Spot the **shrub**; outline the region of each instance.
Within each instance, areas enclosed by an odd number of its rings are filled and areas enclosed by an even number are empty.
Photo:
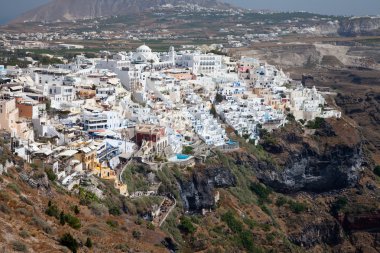
[[[306,211],[307,207],[308,206],[304,203],[293,201],[289,201],[288,203],[290,208],[292,211],[293,212],[298,214],[302,212]]]
[[[88,237],[85,243],[85,246],[88,248],[92,248],[93,244],[91,239],[89,238]]]
[[[224,221],[232,232],[236,234],[234,238],[235,243],[243,247],[248,251],[246,252],[260,252],[254,245],[253,237],[250,231],[245,229],[244,230],[243,223],[238,220],[231,211],[228,211],[228,212],[222,215],[222,221]]]
[[[373,171],[375,175],[380,176],[380,165],[379,165],[375,166],[375,167]]]
[[[269,202],[269,196],[272,192],[271,189],[266,187],[259,183],[253,182],[250,186],[251,191],[253,191],[258,197],[260,202]]]
[[[49,201],[48,207],[45,211],[45,214],[49,216],[54,217],[58,219],[59,219],[60,212],[58,208],[55,204],[53,204]]]
[[[239,236],[241,237],[240,238],[241,243],[245,249],[249,252],[254,252],[255,250],[254,242],[253,241],[253,237],[250,231],[246,230],[242,231]]]
[[[141,232],[136,230],[133,230],[132,235],[135,239],[139,240],[141,237]]]
[[[193,224],[189,218],[184,216],[184,217],[181,218],[181,221],[178,227],[183,233],[188,234],[192,234],[196,231],[196,227]]]
[[[72,235],[68,233],[65,233],[60,239],[59,241],[61,245],[65,246],[70,249],[73,253],[76,253],[78,249],[79,245],[76,239],[74,239]]]
[[[315,119],[307,122],[306,127],[310,129],[317,129],[321,128],[321,127],[325,121],[323,118],[317,117]]]
[[[33,202],[26,197],[24,196],[20,196],[20,200],[25,203],[31,206],[35,205],[33,203]]]
[[[155,227],[153,223],[152,222],[148,222],[146,225],[147,229],[151,230],[155,230]]]
[[[23,252],[27,252],[27,249],[26,245],[19,241],[13,241],[12,244],[12,248],[14,251]]]
[[[289,113],[289,115],[288,113],[286,119],[289,121],[295,121],[295,116],[293,114]]]
[[[45,172],[47,176],[50,181],[55,181],[57,178],[56,174],[54,172],[51,168],[47,168],[49,169],[45,169]]]
[[[23,238],[27,238],[31,236],[29,234],[28,231],[24,230],[21,230],[19,233],[19,236]]]
[[[63,210],[60,214],[59,219],[60,223],[62,226],[65,225],[66,222],[64,213]]]
[[[73,209],[74,212],[77,216],[80,212],[80,210],[78,206],[76,204]]]
[[[44,231],[45,233],[50,234],[54,231],[53,230],[48,223],[43,220],[40,218],[36,216],[34,216],[31,223],[33,224]]]
[[[136,225],[142,225],[143,222],[141,218],[139,217],[135,222]]]
[[[65,214],[64,217],[64,219],[69,226],[75,229],[79,229],[81,227],[81,223],[79,218],[76,217],[69,214]]]
[[[287,203],[287,199],[285,197],[281,196],[279,197],[278,197],[275,204],[276,204],[276,206],[280,207],[286,204]]]
[[[10,212],[11,212],[9,208],[6,204],[0,203],[0,212],[4,213],[5,214],[10,214]]]
[[[331,213],[335,216],[337,216],[341,210],[345,208],[346,207],[348,203],[348,199],[345,197],[339,197],[333,204],[331,208]]]
[[[261,210],[265,213],[270,216],[272,215],[271,210],[265,205],[260,205]]]
[[[210,112],[215,118],[217,116],[217,112],[214,104],[213,104],[210,110]]]
[[[94,227],[88,227],[84,232],[86,235],[91,236],[99,237],[104,235],[104,233],[100,230],[97,228],[93,226]]]
[[[20,194],[20,190],[17,184],[13,183],[10,183],[6,186],[9,188],[17,194]]]
[[[91,203],[89,207],[94,215],[99,216],[101,216],[107,213],[107,207],[102,204],[98,203]]]
[[[107,225],[108,225],[112,228],[117,228],[119,225],[117,221],[113,220],[108,220],[106,221]]]
[[[25,208],[20,208],[16,209],[17,212],[27,217],[28,217],[32,216],[31,212]]]
[[[114,248],[121,251],[122,252],[129,252],[129,246],[126,244],[119,244]]]
[[[119,207],[115,206],[111,206],[113,207],[110,207],[108,211],[110,215],[118,216],[122,215],[121,214]]]
[[[10,198],[9,194],[3,191],[0,191],[0,200],[6,202],[10,200]]]
[[[79,193],[80,203],[83,205],[90,205],[90,204],[95,202],[100,203],[100,201],[98,197],[93,193],[86,190],[80,187],[79,189]]]
[[[241,232],[243,229],[243,224],[238,220],[235,217],[231,211],[229,211],[223,215],[222,216],[221,218],[233,232],[238,233],[236,232]]]
[[[189,146],[184,146],[182,150],[182,153],[185,154],[189,155],[193,154],[193,148]]]

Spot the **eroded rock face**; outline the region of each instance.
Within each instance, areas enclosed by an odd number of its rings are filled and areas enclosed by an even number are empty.
[[[237,164],[243,164],[249,166],[256,172],[256,176],[264,183],[277,191],[287,193],[300,191],[317,192],[323,192],[355,186],[359,179],[365,157],[363,153],[362,140],[358,131],[352,126],[342,120],[333,120],[322,123],[320,128],[315,131],[314,135],[308,135],[298,126],[292,125],[279,130],[274,133],[273,132],[270,149],[264,142],[263,145],[271,158],[266,160],[258,159],[253,156],[239,154],[235,159]]]
[[[338,34],[345,36],[369,35],[378,35],[380,32],[380,18],[361,17],[359,18],[352,18],[346,19],[342,21],[338,30]]]
[[[321,192],[355,186],[359,178],[359,173],[361,169],[361,165],[363,161],[361,145],[350,147],[339,145],[329,148],[325,153],[319,154],[308,145],[306,143],[303,148],[296,153],[293,153],[287,160],[283,169],[278,169],[272,164],[265,162],[258,162],[256,170],[258,178],[275,189],[284,192],[304,191]]]
[[[367,230],[379,232],[380,230],[380,210],[375,210],[377,211],[370,211],[358,214],[346,214],[342,216],[344,217],[340,217],[341,222],[343,226],[346,230]]]
[[[210,209],[214,208],[215,204],[215,188],[226,188],[231,187],[236,185],[236,179],[229,169],[225,168],[208,168],[206,169],[200,169],[194,172],[191,177],[187,180],[179,180],[180,192],[181,196],[184,206],[185,210],[192,212],[200,212],[204,209]]]
[[[302,231],[290,234],[289,239],[291,241],[295,244],[301,246],[305,248],[309,248],[313,247],[318,244],[326,244],[334,246],[340,244],[344,239],[344,234],[343,230],[338,222],[334,220],[324,220],[318,223],[308,224],[302,228]]]

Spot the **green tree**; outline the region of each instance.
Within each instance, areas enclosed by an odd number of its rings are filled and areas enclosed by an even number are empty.
[[[215,101],[213,101],[217,104],[220,103],[224,100],[224,96],[218,93],[217,93],[215,97]]]
[[[66,221],[65,219],[65,215],[63,211],[62,210],[59,217],[60,223],[62,226],[65,225]]]
[[[93,244],[91,238],[87,238],[86,243],[85,241],[85,246],[88,248],[92,248]]]
[[[59,241],[61,245],[65,246],[70,249],[73,253],[76,253],[79,247],[79,245],[76,239],[69,233],[65,233],[60,239]]]
[[[66,214],[65,216],[65,220],[69,226],[75,229],[79,229],[81,227],[81,223],[79,219],[79,218],[76,217],[69,214]]]
[[[77,216],[80,212],[79,207],[76,205],[74,207],[74,212]]]
[[[374,171],[373,169],[374,174],[377,174],[375,175],[380,176],[380,165],[376,165],[378,166],[375,166]]]
[[[178,227],[183,233],[188,234],[192,234],[196,231],[196,227],[192,224],[191,220],[187,217],[183,217],[182,216],[181,221]]]
[[[215,107],[214,104],[211,106],[210,112],[215,118],[217,116],[217,112]]]

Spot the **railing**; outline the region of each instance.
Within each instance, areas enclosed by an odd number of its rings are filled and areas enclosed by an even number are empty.
[[[108,158],[109,155],[113,154],[118,155],[116,154],[120,153],[119,148],[111,148],[113,149],[108,149],[100,153],[98,156],[99,161],[101,162]]]

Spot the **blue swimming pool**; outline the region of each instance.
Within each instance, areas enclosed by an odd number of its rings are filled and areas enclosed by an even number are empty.
[[[229,145],[234,145],[238,143],[235,141],[230,140],[226,143]]]
[[[177,159],[180,160],[185,160],[189,158],[190,156],[189,155],[181,154],[176,154]]]

